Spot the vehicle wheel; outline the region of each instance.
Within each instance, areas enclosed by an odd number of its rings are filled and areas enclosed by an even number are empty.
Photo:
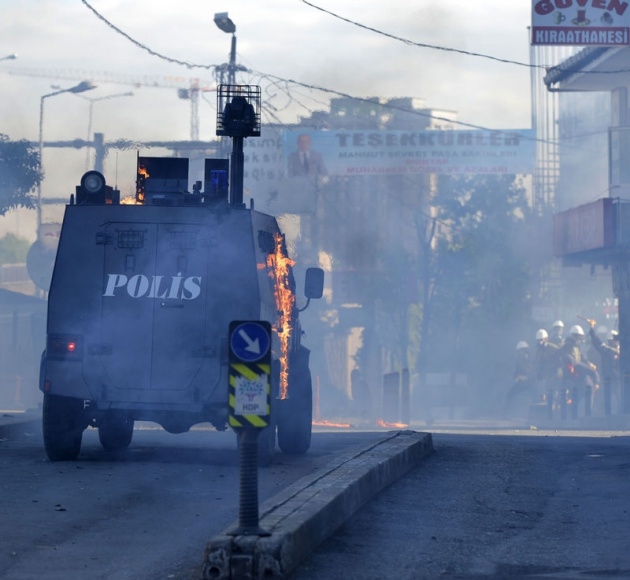
[[[258,436],[258,465],[262,467],[269,467],[273,462],[275,453],[276,441],[276,425],[272,418],[271,424],[260,432]]]
[[[122,451],[128,448],[132,440],[134,427],[134,420],[123,413],[110,412],[99,422],[98,429],[98,433],[100,442],[103,448],[108,451]]]
[[[86,425],[84,419],[83,400],[49,394],[45,394],[43,402],[43,435],[46,454],[51,461],[68,461],[75,460],[78,456],[80,451],[83,431]]]
[[[44,393],[44,388],[45,372],[47,359],[46,354],[46,349],[42,353],[40,360],[39,384],[39,389]]]
[[[281,450],[288,454],[304,454],[310,449],[312,429],[312,383],[308,362],[310,351],[301,346],[299,352],[292,359],[292,365],[289,372],[289,382],[288,397],[277,401],[278,413],[278,443]]]

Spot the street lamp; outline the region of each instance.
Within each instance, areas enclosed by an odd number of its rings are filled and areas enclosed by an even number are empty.
[[[94,98],[82,97],[89,102],[89,115],[88,120],[87,139],[88,144],[91,139],[92,129],[93,111],[94,103],[105,100],[113,99],[115,98],[132,96],[135,94],[131,91],[128,92],[113,94],[101,97]],[[86,162],[86,170],[89,170],[89,165],[90,149],[88,145],[87,149]]]
[[[216,67],[220,74],[219,85],[224,85],[224,76],[227,69],[227,85],[232,86],[236,85],[236,70],[242,71],[247,70],[244,66],[236,65],[236,27],[234,23],[229,17],[227,12],[215,13],[214,21],[218,28],[224,32],[232,35],[229,63]],[[226,152],[227,146],[224,139],[221,139],[220,150],[221,157],[226,157]]]
[[[38,186],[37,222],[38,238],[40,233],[42,221],[42,201],[41,176],[43,168],[42,158],[43,150],[43,131],[44,103],[45,99],[54,96],[65,93],[81,93],[95,88],[94,84],[88,81],[83,81],[75,86],[70,88],[57,90],[51,93],[41,96],[40,101],[39,134],[39,165],[40,179]]]
[[[215,24],[224,32],[234,34],[236,30],[236,27],[234,23],[229,17],[227,12],[223,13],[215,13],[214,20]]]
[[[18,58],[18,54],[16,53],[15,53],[2,57],[0,57],[0,61],[9,60],[14,60]]]
[[[232,85],[236,85],[235,76],[236,70],[246,70],[245,67],[237,66],[236,63],[236,27],[233,21],[229,17],[227,12],[222,13],[216,13],[214,16],[214,21],[218,28],[226,33],[232,34],[229,64],[220,66],[221,78],[220,84],[223,84],[223,75],[226,68],[228,72],[228,80],[227,84]]]

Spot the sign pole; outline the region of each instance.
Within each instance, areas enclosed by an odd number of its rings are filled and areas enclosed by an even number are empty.
[[[238,527],[230,535],[248,535],[267,536],[271,534],[259,527],[258,487],[258,437],[261,430],[270,425],[271,326],[267,321],[232,321],[229,328],[229,414],[228,423],[237,432],[239,444],[239,472],[240,490]]]
[[[258,467],[257,463],[258,449],[258,430],[251,428],[244,428],[238,433],[239,443],[239,482],[240,486],[239,505],[239,521],[237,529],[230,533],[230,535],[247,535],[267,536],[271,534],[259,527],[258,482]]]

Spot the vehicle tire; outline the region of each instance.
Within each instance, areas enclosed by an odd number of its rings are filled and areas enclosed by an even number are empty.
[[[83,408],[83,400],[55,395],[45,394],[43,402],[43,434],[45,450],[50,461],[71,461],[77,459],[81,447],[83,430],[86,426]]]
[[[42,353],[40,360],[39,384],[40,391],[44,392],[45,371],[46,367],[47,358],[45,349]]]
[[[105,416],[99,423],[98,428],[98,433],[100,442],[103,448],[108,451],[122,451],[128,448],[132,441],[134,426],[134,420],[123,413],[118,413],[110,411]]]
[[[278,413],[278,445],[283,452],[289,454],[305,454],[311,446],[312,424],[312,383],[309,365],[309,359],[310,351],[304,347],[300,347],[299,351],[291,358],[291,365],[289,371],[289,382],[288,397],[277,401]]]
[[[276,441],[276,426],[273,420],[269,426],[261,430],[258,436],[258,452],[257,459],[259,467],[269,467],[273,462],[275,453]]]

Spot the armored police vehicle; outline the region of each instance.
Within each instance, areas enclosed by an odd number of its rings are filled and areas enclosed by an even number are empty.
[[[97,428],[100,441],[105,450],[122,451],[131,444],[135,421],[152,421],[172,433],[186,432],[197,423],[209,422],[218,430],[228,429],[228,329],[231,321],[259,320],[271,323],[271,421],[259,434],[259,462],[270,463],[277,439],[282,452],[305,453],[311,444],[312,392],[308,350],[302,344],[291,261],[276,219],[240,204],[232,205],[227,198],[227,171],[214,160],[206,160],[204,183],[197,182],[188,193],[188,159],[138,157],[136,198],[121,200],[119,191],[107,185],[102,174],[93,170],[85,174],[66,208],[49,292],[46,347],[41,360],[40,387],[43,393],[43,431],[46,453],[51,461],[77,459],[86,427]],[[317,267],[306,270],[305,293],[308,300],[322,296],[323,274]]]

